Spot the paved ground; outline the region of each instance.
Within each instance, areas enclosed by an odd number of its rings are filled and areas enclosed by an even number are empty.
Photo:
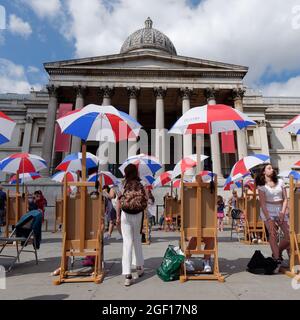
[[[300,299],[300,290],[294,290],[291,285],[291,279],[282,274],[269,276],[251,274],[245,271],[247,264],[255,249],[259,248],[265,255],[270,255],[270,248],[264,245],[256,246],[247,246],[235,240],[230,242],[229,231],[224,231],[219,237],[220,270],[226,277],[226,283],[221,283],[214,281],[189,281],[183,284],[178,281],[166,283],[159,279],[156,274],[156,269],[160,264],[168,244],[178,244],[179,233],[171,232],[153,231],[152,236],[153,240],[152,244],[143,246],[144,251],[146,272],[144,276],[135,282],[133,286],[124,288],[123,283],[123,277],[121,273],[121,262],[122,242],[114,239],[109,240],[105,246],[105,261],[106,275],[103,283],[98,285],[91,283],[53,285],[50,273],[59,265],[61,244],[61,233],[43,233],[43,242],[39,251],[39,265],[35,265],[31,254],[24,254],[20,263],[16,265],[14,270],[8,274],[6,281],[7,290],[0,290],[0,300],[5,299],[114,299],[171,299],[195,299],[199,300],[210,299]],[[7,260],[1,258],[0,264],[6,264]],[[9,250],[14,250],[12,246]]]

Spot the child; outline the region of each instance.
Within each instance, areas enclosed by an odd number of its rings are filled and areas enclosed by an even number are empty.
[[[217,210],[218,226],[219,231],[223,231],[223,226],[224,212],[225,204],[223,199],[222,196],[218,196],[217,199]]]

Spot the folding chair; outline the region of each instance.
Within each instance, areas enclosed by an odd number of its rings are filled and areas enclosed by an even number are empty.
[[[22,252],[29,252],[34,253],[35,257],[36,264],[38,264],[37,250],[39,247],[34,229],[34,225],[36,222],[40,224],[41,229],[42,214],[40,212],[32,211],[24,215],[21,219],[16,225],[9,237],[0,237],[0,246],[2,247],[0,250],[0,257],[7,257],[14,258],[7,270],[9,272],[11,271],[16,262],[16,261],[20,262],[20,256]],[[16,243],[16,256],[12,255],[3,255],[2,253],[5,247],[9,244],[13,244]],[[25,247],[31,243],[34,250],[25,250]],[[19,249],[19,243],[22,246]]]

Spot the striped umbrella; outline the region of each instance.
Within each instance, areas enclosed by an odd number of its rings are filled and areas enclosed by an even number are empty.
[[[170,182],[171,182],[172,178],[172,171],[166,171],[159,175],[155,180],[152,185],[153,185],[153,188],[161,187],[165,185]]]
[[[294,179],[299,180],[300,178],[300,172],[294,171],[296,170],[285,170],[287,171],[283,171],[278,174],[278,176],[279,176],[283,178],[289,178],[291,176],[295,177],[294,178]],[[294,164],[296,165],[300,165],[300,164]],[[299,163],[298,161],[297,163]]]
[[[253,179],[249,179],[244,182],[244,187],[248,188],[252,191],[254,191],[255,185],[255,180]]]
[[[63,182],[65,177],[66,177],[67,181],[70,182],[76,182],[78,181],[78,177],[76,173],[72,172],[71,172],[60,171],[56,173],[50,178],[54,181],[62,183]]]
[[[119,184],[120,182],[111,172],[107,171],[102,171],[99,174],[95,173],[89,176],[88,179],[89,182],[96,182],[98,178],[99,182],[100,181],[100,177],[102,177],[102,186],[107,185],[111,186],[115,186]]]
[[[56,168],[56,170],[63,171],[74,171],[74,172],[83,170],[82,169],[82,154],[83,153],[79,152],[78,153],[74,153],[67,156],[64,159]],[[86,158],[86,167],[87,169],[96,168],[98,165],[98,158],[94,155],[88,152],[87,151]]]
[[[173,187],[176,188],[180,188],[181,186],[181,179],[176,179],[174,180],[173,181]],[[183,179],[183,182],[186,183],[191,182],[187,179]]]
[[[35,173],[23,173],[19,175],[19,184],[24,184],[24,183],[29,181],[33,181],[42,177],[41,176],[39,173],[33,172]],[[18,176],[14,175],[10,178],[9,183],[9,184],[14,185],[18,184],[17,183],[17,177]]]
[[[249,174],[249,170],[253,168],[258,165],[269,162],[270,161],[270,157],[266,155],[260,154],[253,154],[255,155],[247,156],[236,162],[231,171],[230,176],[229,178],[234,181],[236,181],[242,179],[245,175]]]
[[[12,134],[13,131],[16,124],[13,120],[2,112],[0,110],[0,144],[6,143],[6,142],[10,141]]]
[[[141,126],[134,118],[112,106],[103,106],[92,104],[90,104],[79,110],[75,110],[60,118],[57,121],[61,129],[62,133],[73,135],[78,137],[85,141],[103,141],[116,142],[126,140],[130,137],[136,137],[139,133]]]
[[[300,134],[300,115],[298,115],[286,123],[282,129],[283,130],[287,132],[290,132],[296,134]]]
[[[160,164],[158,159],[152,156],[147,155],[143,154],[139,154],[139,155],[132,156],[127,159],[119,168],[119,169],[124,176],[125,174],[125,169],[129,164],[133,164],[137,166],[139,174],[140,177],[151,176],[155,175],[156,172],[162,168],[162,165]]]
[[[196,181],[196,177],[199,176],[201,176],[203,182],[207,183],[212,181],[213,180],[215,176],[217,176],[216,174],[211,171],[209,171],[203,170],[205,171],[201,171],[200,173],[193,177],[192,182]]]
[[[242,182],[240,181],[230,181],[230,182],[226,184],[225,182],[223,190],[227,191],[232,190],[239,188],[243,187],[242,186]]]
[[[188,170],[196,166],[197,164],[197,154],[193,154],[191,155],[186,157],[179,161],[173,169],[172,178],[173,179],[180,175],[185,173]],[[203,155],[199,155],[201,156],[201,161],[203,161],[209,157],[204,155]]]
[[[194,134],[198,133],[209,134],[239,130],[251,125],[256,125],[256,122],[252,121],[248,116],[238,110],[226,105],[220,104],[214,105],[207,105],[199,107],[195,107],[190,109],[182,115],[180,119],[174,124],[169,133],[178,134]]]
[[[18,153],[9,156],[1,161],[0,168],[2,171],[10,173],[30,173],[37,172],[46,168],[47,167],[46,162],[45,160],[40,157],[36,155],[25,153]]]

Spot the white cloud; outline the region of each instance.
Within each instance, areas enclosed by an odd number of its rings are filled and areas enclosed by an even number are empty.
[[[34,12],[41,18],[49,17],[53,17],[57,14],[58,14],[61,9],[61,5],[60,0],[22,0],[24,4],[29,5]]]
[[[40,72],[39,68],[38,68],[34,66],[30,66],[27,68],[27,72],[30,73],[36,73]]]
[[[67,39],[74,41],[76,50],[76,57],[82,57],[118,53],[127,36],[140,28],[144,27],[144,21],[149,15],[154,22],[153,26],[167,35],[174,44],[179,55],[183,55],[244,65],[250,67],[246,82],[251,85],[255,84],[267,69],[272,72],[280,74],[283,70],[293,70],[299,66],[300,46],[299,47],[300,29],[293,28],[293,22],[296,17],[293,8],[299,4],[299,0],[238,0],[211,0],[201,1],[197,7],[192,7],[188,5],[186,0],[122,0],[110,2],[109,9],[105,1],[97,0],[84,1],[80,0],[67,0],[65,12],[68,16],[61,25],[61,31]]]
[[[13,14],[11,14],[9,18],[9,20],[8,29],[11,33],[20,35],[26,38],[32,33],[32,29],[29,23],[24,21],[19,17]]]
[[[41,84],[30,84],[27,79],[24,68],[23,66],[15,64],[9,60],[0,58],[0,93],[29,93],[32,86],[36,91],[42,88]]]
[[[300,76],[291,78],[286,82],[273,82],[267,85],[262,89],[264,96],[290,96],[299,97],[300,93]]]

